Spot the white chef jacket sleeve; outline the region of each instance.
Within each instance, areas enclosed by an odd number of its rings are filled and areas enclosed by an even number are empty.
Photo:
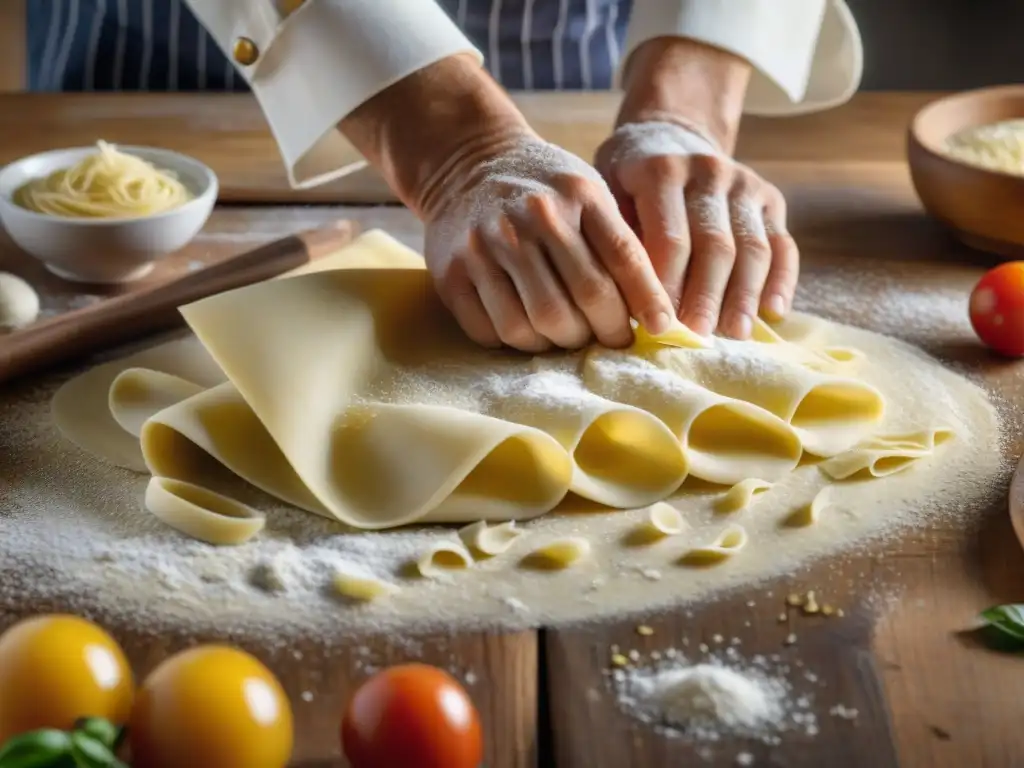
[[[282,155],[292,188],[306,188],[316,186],[364,168],[366,162],[335,126],[367,100],[403,78],[442,59],[458,54],[471,54],[482,66],[483,56],[433,0],[186,0],[193,12],[244,77],[260,105]],[[240,39],[255,45],[256,58],[246,66],[233,56]]]
[[[656,37],[679,36],[709,44],[735,54],[749,61],[754,70],[747,92],[744,111],[749,114],[769,116],[793,115],[823,110],[846,103],[856,91],[862,78],[863,52],[859,30],[844,0],[650,0],[635,3],[629,26],[623,61],[641,44]]]

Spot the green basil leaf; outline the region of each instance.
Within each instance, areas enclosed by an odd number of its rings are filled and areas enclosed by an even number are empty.
[[[998,650],[1024,650],[1024,605],[1012,604],[994,606],[982,612],[980,617],[987,625],[982,635],[986,643]]]
[[[104,744],[82,731],[77,731],[71,734],[71,752],[75,762],[76,768],[112,768],[120,764],[113,752]]]
[[[0,751],[0,768],[55,768],[61,759],[68,756],[71,744],[71,740],[68,734],[56,729],[41,729],[15,737],[8,741]]]
[[[81,719],[75,723],[75,730],[86,734],[93,739],[101,743],[111,751],[115,751],[123,730],[104,718],[92,717]]]

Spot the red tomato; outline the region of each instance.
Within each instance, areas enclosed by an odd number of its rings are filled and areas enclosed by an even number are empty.
[[[971,322],[980,339],[991,348],[1004,355],[1014,357],[1024,356],[1024,261],[1005,263],[987,272],[976,285],[971,295],[969,309]]]
[[[463,687],[451,676],[438,668],[421,664],[409,664],[388,668],[370,678],[356,691],[345,712],[341,729],[343,752],[354,768],[479,768],[483,757],[483,739],[478,713]]]

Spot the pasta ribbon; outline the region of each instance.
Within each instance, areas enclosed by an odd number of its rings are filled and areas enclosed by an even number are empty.
[[[696,333],[679,320],[675,320],[671,327],[660,334],[651,334],[642,326],[634,322],[634,351],[641,351],[664,346],[685,349],[709,349],[714,346],[713,341],[709,338]]]
[[[590,541],[581,537],[565,537],[553,540],[533,551],[523,559],[522,565],[547,570],[561,570],[574,566],[590,555],[591,549]]]
[[[182,533],[196,539],[218,546],[238,545],[250,540],[264,528],[265,518],[259,512],[240,502],[200,486],[164,477],[153,477],[148,483],[144,499],[145,508],[163,522]]]
[[[731,514],[747,508],[752,502],[755,496],[771,488],[773,484],[758,478],[748,478],[735,484],[724,494],[718,500],[716,504],[716,511],[721,514]]]
[[[370,574],[360,572],[347,566],[336,566],[332,581],[335,590],[339,595],[352,600],[366,602],[396,594],[401,589],[396,585]]]
[[[955,436],[954,431],[945,426],[908,433],[875,436],[864,441],[852,449],[828,460],[820,465],[822,471],[835,480],[844,480],[864,475],[876,478],[886,477],[909,469],[917,460],[931,455],[938,446]]]
[[[473,563],[473,558],[460,541],[441,541],[433,544],[418,560],[416,564],[417,569],[422,577],[435,579],[448,577],[451,571],[469,568]]]
[[[493,526],[489,526],[486,521],[482,520],[464,527],[458,531],[458,535],[469,550],[481,553],[487,556],[493,556],[504,552],[509,549],[514,542],[523,535],[523,531],[516,527],[515,521],[509,521]]]
[[[717,538],[708,545],[692,549],[685,553],[680,561],[683,565],[706,566],[718,564],[728,559],[743,549],[749,540],[745,529],[741,525],[731,524],[723,530]]]
[[[789,527],[807,527],[817,522],[823,510],[831,506],[832,486],[825,486],[817,492],[810,502],[794,511],[785,519],[784,524]]]
[[[103,141],[98,141],[97,152],[69,168],[56,171],[45,177],[31,180],[15,191],[14,202],[21,207],[38,213],[73,218],[135,218],[153,215],[179,208],[194,197],[172,172],[158,169],[142,158],[119,151],[116,147]]]

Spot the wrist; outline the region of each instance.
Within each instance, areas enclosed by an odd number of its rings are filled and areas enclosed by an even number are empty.
[[[451,177],[476,160],[492,156],[516,139],[531,131],[523,116],[505,92],[470,57],[454,56],[442,60],[399,81],[369,100],[341,122],[339,129],[382,174],[401,201],[422,217],[428,216],[441,189]]]
[[[723,50],[684,38],[662,37],[649,40],[635,50],[627,62],[623,80],[625,93],[616,124],[655,121],[677,122],[685,127],[696,130],[715,142],[724,151],[731,154],[735,146],[747,87],[751,72],[750,64],[744,59]]]

